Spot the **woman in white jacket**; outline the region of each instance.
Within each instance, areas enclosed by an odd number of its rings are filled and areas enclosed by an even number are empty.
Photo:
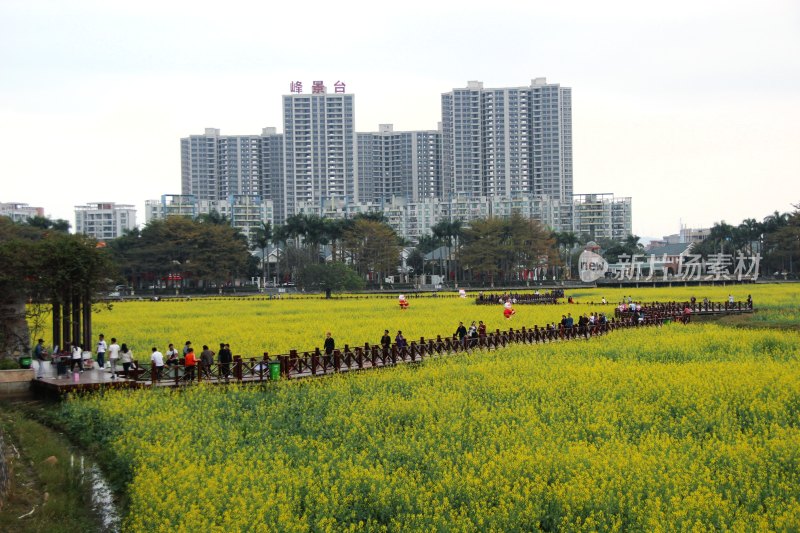
[[[83,349],[79,344],[75,344],[72,349],[72,356],[70,366],[70,371],[73,372],[76,365],[78,365],[81,373],[84,371],[83,366],[82,357]]]

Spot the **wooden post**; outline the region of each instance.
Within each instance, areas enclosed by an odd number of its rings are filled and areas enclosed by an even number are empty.
[[[311,355],[311,372],[313,376],[317,376],[317,366],[319,365],[320,357],[320,352],[319,348],[315,348],[314,352]]]
[[[341,353],[338,349],[334,349],[333,354],[334,368],[334,372],[338,372],[340,371],[341,359]]]
[[[279,355],[278,360],[280,364],[280,372],[282,377],[286,377],[288,374],[288,361],[287,363],[288,356],[286,355]]]
[[[61,306],[57,300],[53,300],[52,305],[52,325],[53,341],[53,345],[59,347],[59,349],[63,349],[62,339],[61,334]]]
[[[71,321],[71,293],[68,288],[63,294],[62,311],[62,336],[64,343],[64,349],[67,343],[74,346],[75,341],[71,335],[72,330]]]
[[[80,304],[81,300],[80,295],[77,291],[73,291],[72,296],[72,333],[71,337],[74,344],[81,344],[82,340],[81,321],[81,315]],[[84,349],[91,349],[91,346],[83,346]]]
[[[86,348],[91,351],[93,344],[91,325],[91,318],[92,314],[91,303],[91,296],[86,288],[82,300],[83,328],[83,343]]]
[[[235,378],[240,382],[242,381],[243,377],[243,372],[242,357],[238,355],[233,357],[234,371]]]
[[[298,355],[297,350],[290,350],[289,356],[284,356],[285,365],[286,371],[285,378],[288,379],[290,378],[291,370],[291,359],[297,360]]]

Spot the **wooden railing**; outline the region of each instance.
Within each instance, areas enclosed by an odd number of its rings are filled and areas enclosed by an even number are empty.
[[[641,305],[639,312],[646,314],[683,314],[687,307],[692,314],[706,315],[713,314],[733,314],[748,313],[753,311],[752,299],[747,301],[729,302],[652,302]],[[627,317],[632,315],[634,311],[628,309],[622,310],[618,307],[615,310],[615,317]]]
[[[168,384],[179,386],[197,382],[209,381],[217,383],[238,382],[265,382],[270,380],[270,363],[278,366],[280,379],[289,379],[321,376],[356,370],[387,367],[405,363],[415,363],[427,358],[444,356],[477,350],[493,350],[513,344],[540,344],[590,338],[607,334],[619,329],[643,327],[658,327],[669,321],[689,322],[682,313],[653,313],[642,318],[622,317],[609,319],[606,323],[575,325],[571,327],[554,326],[499,330],[480,336],[462,339],[438,336],[434,339],[419,338],[401,347],[395,344],[387,346],[368,344],[352,348],[348,345],[327,355],[318,348],[308,351],[291,350],[288,354],[270,355],[265,352],[261,358],[247,358],[235,355],[231,363],[215,362],[209,366],[202,365],[199,361],[193,372],[186,368],[182,359],[177,365],[157,367],[135,363],[127,377],[136,381]]]

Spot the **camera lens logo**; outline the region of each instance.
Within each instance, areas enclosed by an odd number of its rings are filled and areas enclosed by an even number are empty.
[[[581,281],[586,282],[593,282],[604,277],[609,267],[608,263],[602,256],[590,251],[583,251],[579,258],[579,272]]]

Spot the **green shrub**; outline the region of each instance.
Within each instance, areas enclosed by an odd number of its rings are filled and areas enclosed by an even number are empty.
[[[16,360],[8,358],[0,359],[0,370],[18,369],[21,367]]]

